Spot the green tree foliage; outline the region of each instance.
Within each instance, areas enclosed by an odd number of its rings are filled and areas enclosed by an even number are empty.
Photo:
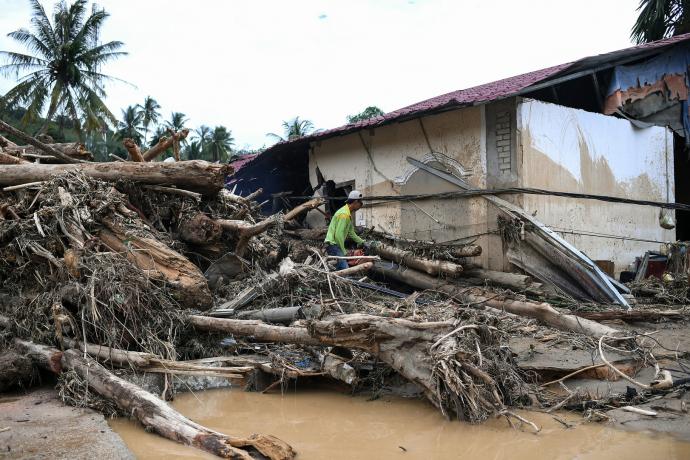
[[[347,115],[347,123],[353,123],[384,115],[386,113],[376,106],[369,106],[358,114],[354,115]]]
[[[294,119],[282,122],[283,132],[283,136],[273,133],[267,133],[267,136],[282,142],[283,141],[296,139],[314,133],[314,127],[311,121],[304,119],[301,120],[299,116],[294,118]]]
[[[161,107],[156,100],[149,96],[147,96],[144,101],[144,105],[137,105],[137,109],[141,112],[142,116],[142,126],[144,130],[144,144],[146,144],[148,134],[150,123],[157,124],[160,118],[160,114],[159,110]]]
[[[641,0],[638,8],[639,14],[638,18],[632,29],[631,36],[632,40],[639,44],[646,43],[690,32],[690,0]]]
[[[213,132],[211,128],[205,125],[201,125],[200,127],[195,130],[196,139],[198,140],[199,146],[202,152],[206,150],[208,145],[211,141]]]
[[[180,112],[172,112],[170,120],[165,122],[165,127],[175,132],[180,131],[185,128],[185,126],[188,121],[185,114]]]
[[[203,152],[202,147],[199,141],[193,140],[188,144],[184,150],[184,155],[187,160],[194,160],[203,159]]]
[[[131,138],[140,146],[142,142],[142,133],[141,133],[143,118],[143,111],[138,110],[136,106],[128,106],[126,109],[122,110],[122,120],[118,122],[118,127],[116,133],[117,140],[123,140],[126,138]]]
[[[55,4],[52,22],[38,0],[30,0],[33,11],[32,20],[32,30],[21,28],[7,35],[27,48],[30,54],[7,51],[0,51],[0,56],[4,56],[9,63],[0,66],[0,72],[18,78],[19,83],[0,98],[0,105],[6,109],[22,106],[27,109],[21,121],[22,126],[39,119],[47,108],[41,131],[45,130],[48,123],[59,113],[65,113],[74,123],[74,129],[82,139],[82,127],[85,123],[90,128],[99,127],[105,119],[115,124],[116,120],[103,101],[106,95],[103,83],[114,78],[101,73],[100,67],[109,61],[126,54],[121,49],[124,43],[117,41],[98,44],[99,31],[108,15],[104,10],[93,9],[90,15],[87,10],[87,0],[77,0],[70,4],[62,1]]]

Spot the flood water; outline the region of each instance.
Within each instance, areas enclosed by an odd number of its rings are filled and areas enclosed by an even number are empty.
[[[263,394],[231,390],[212,390],[178,395],[172,405],[184,415],[209,428],[237,436],[247,436],[253,433],[272,434],[291,444],[302,460],[327,459],[374,459],[379,460],[444,459],[621,459],[690,459],[690,443],[678,441],[669,437],[644,433],[628,433],[596,424],[582,424],[568,430],[547,415],[538,413],[522,413],[544,428],[538,435],[511,429],[504,420],[492,420],[479,426],[447,421],[432,407],[423,401],[388,397],[373,401],[331,391],[311,389],[277,394]],[[145,432],[137,423],[123,419],[117,419],[109,422],[139,459],[217,458],[198,450]],[[580,423],[581,417],[558,414],[563,418]]]

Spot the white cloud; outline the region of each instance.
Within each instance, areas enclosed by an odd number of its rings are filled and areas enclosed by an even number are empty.
[[[223,124],[232,130],[238,146],[249,145],[256,147],[269,142],[263,134],[280,130],[281,121],[298,115],[312,120],[319,129],[343,125],[346,116],[373,104],[390,111],[443,93],[596,54],[630,46],[629,32],[635,18],[638,0],[598,1],[517,1],[495,0],[471,1],[436,0],[324,1],[260,1],[102,0],[98,3],[111,14],[104,28],[102,40],[123,40],[130,55],[106,66],[104,72],[132,82],[137,88],[119,84],[108,84],[108,105],[118,116],[122,107],[142,101],[149,94],[162,103],[166,118],[172,110],[187,113],[191,126]],[[0,0],[0,50],[20,49],[4,35],[17,28],[29,26],[30,10],[27,0]],[[13,81],[0,78],[0,93],[12,87]],[[49,12],[53,2],[43,2]]]

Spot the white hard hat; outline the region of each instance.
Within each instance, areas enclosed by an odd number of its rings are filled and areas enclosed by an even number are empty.
[[[348,196],[348,200],[358,200],[362,199],[363,195],[360,191],[354,190],[350,192]]]

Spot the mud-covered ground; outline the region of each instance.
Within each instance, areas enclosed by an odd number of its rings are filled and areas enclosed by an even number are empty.
[[[103,415],[90,409],[70,407],[63,404],[53,387],[39,387],[24,393],[20,392],[0,394],[0,459],[59,459],[63,458],[93,460],[135,459],[118,434],[111,430]]]

